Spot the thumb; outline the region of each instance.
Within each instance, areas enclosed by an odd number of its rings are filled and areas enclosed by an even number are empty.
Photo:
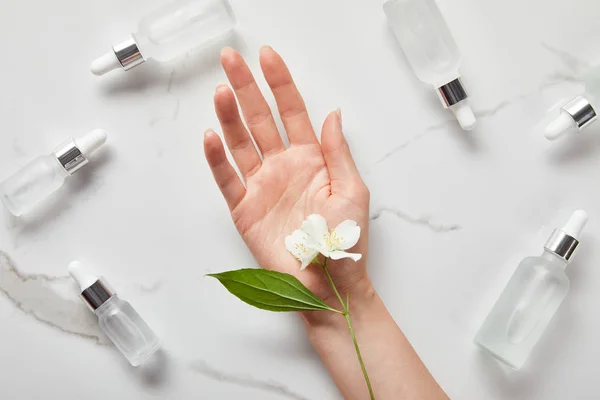
[[[353,159],[347,142],[342,132],[342,121],[341,110],[339,109],[328,115],[323,125],[321,137],[321,146],[332,184],[332,193],[345,193],[352,196],[352,189],[358,184],[363,184],[355,163]]]

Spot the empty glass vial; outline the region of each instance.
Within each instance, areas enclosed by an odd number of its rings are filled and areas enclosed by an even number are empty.
[[[159,339],[147,324],[129,303],[119,298],[104,279],[100,278],[89,272],[81,262],[75,261],[69,265],[69,273],[80,286],[81,290],[81,296],[84,301],[98,317],[100,327],[119,350],[134,367],[142,364],[159,349],[160,345]]]
[[[481,327],[475,338],[475,343],[490,353],[496,358],[514,369],[521,369],[533,348],[545,330],[569,291],[569,279],[564,272],[579,243],[578,238],[587,221],[587,214],[582,210],[577,210],[562,229],[554,231],[544,247],[544,251],[540,256],[523,259]]]
[[[452,111],[463,129],[470,130],[475,127],[476,121],[474,114],[468,103],[467,94],[461,82],[459,70],[461,58],[458,48],[444,19],[434,0],[389,0],[384,3],[384,10],[389,24],[415,74],[420,80],[433,86],[444,107]]]
[[[70,138],[51,154],[38,157],[0,184],[0,200],[12,214],[19,216],[30,211],[45,198],[63,186],[65,179],[89,163],[89,155],[106,142],[106,133],[102,130],[95,130],[77,139]]]
[[[148,59],[153,58],[160,62],[165,62],[182,55],[191,50],[205,46],[229,33],[235,27],[235,20],[234,15],[227,0],[175,0],[145,17],[140,21],[138,32],[132,34],[120,42],[114,45],[112,50],[92,63],[91,70],[95,75],[102,75],[116,68],[121,68],[128,70],[142,63]]]
[[[545,136],[548,140],[554,140],[567,133],[579,133],[595,122],[600,111],[600,65],[590,71],[584,78],[585,88],[585,93],[574,98],[561,107],[559,115],[551,122],[546,127],[544,132]]]

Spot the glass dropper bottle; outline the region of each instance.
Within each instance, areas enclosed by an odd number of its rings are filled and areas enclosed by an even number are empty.
[[[451,110],[464,130],[472,130],[476,124],[476,118],[467,100],[468,96],[460,79],[459,69],[461,62],[460,52],[444,19],[434,0],[388,0],[383,7],[390,26],[416,76],[422,81],[433,86],[443,106]]]
[[[112,50],[94,61],[91,66],[92,73],[96,75],[102,75],[114,69],[121,68],[128,70],[152,58],[160,62],[166,62],[195,49],[207,46],[230,32],[235,27],[235,20],[234,15],[227,0],[177,0],[168,4],[143,18],[139,24],[138,32],[132,34],[113,46]]]
[[[569,291],[570,286],[569,279],[565,271],[579,246],[579,238],[588,220],[587,212],[577,209],[562,229],[555,229],[544,246],[541,256],[526,257],[521,262],[487,317],[476,336],[475,343],[502,362],[514,369],[520,369],[524,364],[550,323]]]
[[[66,179],[88,164],[90,155],[106,142],[107,136],[105,131],[97,129],[77,138],[70,138],[50,154],[39,156],[4,181],[0,183],[0,200],[13,215],[20,216],[31,211],[35,206],[64,185]]]
[[[80,287],[81,298],[96,315],[99,321],[99,325],[102,330],[128,360],[132,366],[137,367],[149,359],[160,348],[160,341],[158,337],[133,307],[130,303],[120,298],[103,277],[99,277],[89,270],[85,265],[78,261],[73,261],[69,266],[69,273]]]

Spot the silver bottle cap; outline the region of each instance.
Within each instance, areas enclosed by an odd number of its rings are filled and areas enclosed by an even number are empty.
[[[89,161],[77,146],[73,138],[70,138],[62,145],[58,147],[58,149],[54,151],[54,155],[66,171],[71,175],[89,163]]]
[[[570,260],[575,252],[579,244],[578,240],[559,229],[555,229],[548,240],[544,246],[545,249],[562,258],[566,261]]]
[[[597,119],[597,114],[590,102],[586,98],[582,96],[577,96],[572,100],[564,106],[561,109],[569,115],[573,120],[576,124],[579,131],[580,132]]]
[[[115,294],[113,290],[103,278],[99,278],[97,281],[87,288],[80,294],[85,303],[94,311],[104,304],[108,300]]]
[[[468,98],[468,95],[459,77],[456,79],[440,87],[436,91],[440,100],[446,109],[447,108],[460,102]]]
[[[113,50],[119,62],[124,70],[128,70],[138,65],[142,64],[145,60],[133,36],[129,35],[127,38],[113,46]]]

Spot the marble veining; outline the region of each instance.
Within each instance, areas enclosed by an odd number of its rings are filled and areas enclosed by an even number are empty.
[[[171,122],[176,121],[179,115],[181,106],[181,102],[180,98],[175,100],[175,105],[173,108],[172,115],[168,117],[158,117],[151,119],[148,123],[150,127],[153,127],[160,122],[167,121]]]
[[[67,334],[92,341],[99,345],[105,345],[109,343],[108,339],[100,330],[94,316],[79,299],[68,300],[64,298],[53,289],[53,285],[71,285],[70,277],[62,276],[50,276],[43,274],[25,274],[19,271],[17,267],[7,253],[0,251],[0,292],[17,308],[25,314],[33,318],[37,321],[51,328]]]
[[[280,395],[283,398],[295,400],[309,400],[308,398],[296,393],[281,383],[270,380],[259,380],[249,375],[235,374],[227,373],[214,368],[204,361],[196,361],[189,366],[191,370],[202,375],[218,381],[269,392]]]
[[[564,65],[565,71],[554,73],[545,78],[537,90],[516,96],[512,99],[501,100],[498,104],[490,108],[484,109],[475,109],[474,113],[479,120],[496,116],[503,111],[510,107],[514,106],[540,92],[557,85],[565,82],[580,83],[581,78],[590,69],[590,63],[583,60],[573,55],[566,51],[558,49],[546,43],[540,43],[543,47],[557,57]],[[368,167],[360,171],[363,173],[370,173],[373,168],[406,149],[426,135],[432,133],[439,132],[446,128],[451,124],[455,124],[454,118],[427,127],[393,148],[381,156]]]
[[[370,218],[371,221],[381,218],[383,214],[389,214],[401,219],[411,224],[423,226],[435,233],[443,233],[457,231],[461,229],[461,226],[456,224],[442,224],[434,221],[432,217],[423,215],[416,217],[400,210],[386,207],[381,207],[372,212]]]

